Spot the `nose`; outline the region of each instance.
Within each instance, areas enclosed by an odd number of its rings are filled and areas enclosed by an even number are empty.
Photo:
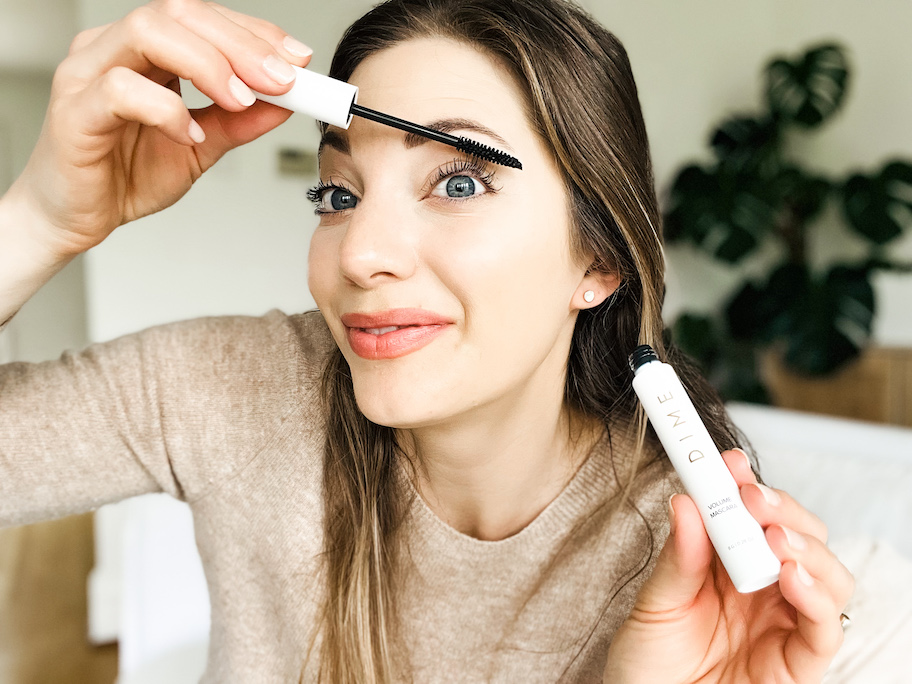
[[[369,289],[388,283],[409,278],[415,272],[417,260],[417,237],[413,217],[411,221],[392,201],[362,200],[347,225],[339,247],[340,268],[345,278],[360,288]]]

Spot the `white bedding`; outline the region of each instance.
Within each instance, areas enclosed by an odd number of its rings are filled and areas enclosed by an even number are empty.
[[[868,538],[856,538],[832,543],[830,547],[855,576],[856,592],[845,612],[853,620],[845,633],[845,641],[824,678],[825,684],[907,684],[912,682],[912,562],[900,554],[888,543]]]

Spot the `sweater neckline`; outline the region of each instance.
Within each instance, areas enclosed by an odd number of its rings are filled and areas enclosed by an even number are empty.
[[[497,553],[533,545],[541,541],[561,537],[585,511],[617,490],[617,479],[612,465],[611,450],[617,448],[617,436],[614,431],[606,429],[590,451],[584,461],[561,491],[537,516],[518,532],[502,540],[482,540],[459,531],[441,519],[428,505],[415,487],[405,468],[400,466],[399,470],[407,495],[411,497],[409,512],[409,524],[414,527],[414,532],[439,547],[476,553]]]

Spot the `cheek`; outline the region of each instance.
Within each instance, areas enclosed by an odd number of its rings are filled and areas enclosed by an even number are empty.
[[[338,240],[331,231],[317,228],[311,238],[308,256],[308,287],[318,307],[323,309],[336,272],[336,256],[338,245]]]
[[[531,198],[527,201],[511,201],[444,230],[434,231],[434,242],[424,253],[435,256],[432,268],[459,298],[480,308],[487,302],[513,302],[513,306],[548,305],[556,301],[566,301],[582,272],[570,256],[568,218],[563,207],[551,202],[535,201]]]

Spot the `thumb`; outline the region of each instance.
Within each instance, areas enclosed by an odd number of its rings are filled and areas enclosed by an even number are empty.
[[[698,510],[692,499],[684,494],[676,494],[669,499],[671,531],[650,578],[644,585],[637,599],[637,608],[651,612],[667,612],[691,606],[708,578],[714,551],[706,532]]]
[[[291,115],[291,111],[259,101],[240,112],[229,112],[215,105],[193,112],[194,118],[204,131],[206,136],[205,142],[195,146],[202,170],[206,170],[216,163],[224,154],[234,148],[252,141],[286,121]]]

